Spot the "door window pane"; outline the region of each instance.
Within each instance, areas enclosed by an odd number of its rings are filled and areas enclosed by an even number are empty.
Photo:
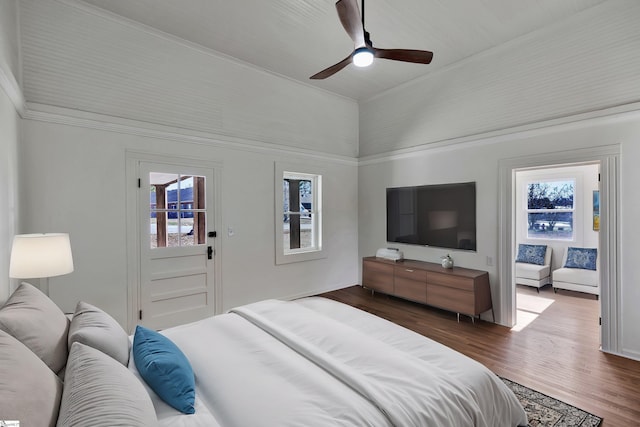
[[[151,172],[149,176],[150,182],[150,248],[190,246],[205,244],[206,240],[205,183],[205,177]]]

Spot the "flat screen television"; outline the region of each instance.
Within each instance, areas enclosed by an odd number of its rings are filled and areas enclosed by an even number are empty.
[[[461,250],[476,251],[476,187],[475,182],[459,183],[392,188],[387,188],[386,200],[387,206],[387,241],[392,242]]]

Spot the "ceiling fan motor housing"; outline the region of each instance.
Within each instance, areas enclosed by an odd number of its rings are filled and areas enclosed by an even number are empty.
[[[367,47],[360,47],[355,50],[352,56],[352,61],[355,66],[361,67],[365,67],[371,65],[373,61],[374,57],[374,53]]]

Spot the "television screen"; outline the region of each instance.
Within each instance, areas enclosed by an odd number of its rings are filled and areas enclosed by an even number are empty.
[[[475,182],[393,188],[387,188],[387,242],[393,242],[474,251],[476,250],[476,199]]]

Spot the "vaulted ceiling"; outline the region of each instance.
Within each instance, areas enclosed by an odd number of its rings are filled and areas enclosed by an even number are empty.
[[[608,0],[368,0],[365,4],[365,23],[375,47],[430,50],[435,54],[430,66],[377,59],[370,68],[358,69],[352,65],[326,80],[309,80],[309,76],[345,58],[353,49],[352,41],[341,26],[335,9],[335,0],[180,0],[83,0],[89,4],[268,71],[357,100],[367,99],[384,91],[528,34],[551,26],[562,25],[563,20]]]

